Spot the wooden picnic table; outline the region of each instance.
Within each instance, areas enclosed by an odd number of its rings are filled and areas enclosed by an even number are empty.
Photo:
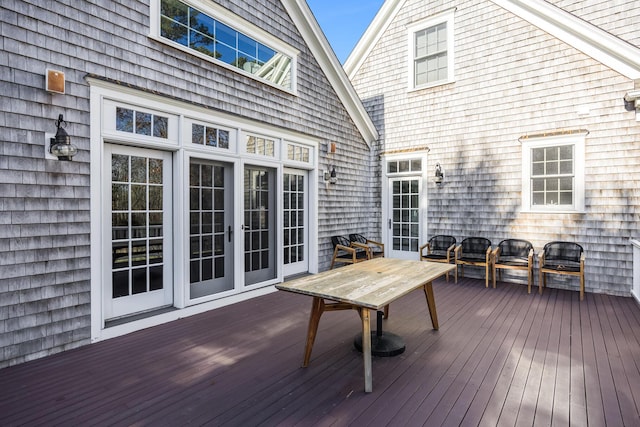
[[[424,261],[403,260],[390,258],[375,258],[370,260],[277,284],[276,289],[307,295],[313,297],[303,363],[303,368],[308,365],[320,318],[324,311],[348,309],[357,309],[362,320],[362,342],[365,383],[365,392],[372,392],[371,343],[370,310],[380,310],[395,300],[419,288],[423,288],[427,301],[433,329],[439,329],[432,285],[432,281],[454,269],[455,265]],[[325,299],[334,302],[327,303]]]

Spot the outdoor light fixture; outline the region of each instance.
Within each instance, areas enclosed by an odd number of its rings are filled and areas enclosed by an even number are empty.
[[[438,163],[436,163],[435,172],[435,176],[434,181],[436,184],[440,184],[442,183],[444,178],[444,174],[441,165]]]
[[[66,125],[66,123],[63,119],[63,115],[60,114],[56,123],[57,131],[54,138],[50,138],[49,153],[57,157],[58,160],[65,161],[71,161],[73,156],[77,154],[77,147],[71,143],[70,137],[64,128],[62,127],[63,123]]]
[[[337,182],[337,177],[335,169],[335,166],[332,166],[332,168],[330,172],[328,171],[324,171],[324,178],[325,182],[327,182],[331,184],[336,184]]]

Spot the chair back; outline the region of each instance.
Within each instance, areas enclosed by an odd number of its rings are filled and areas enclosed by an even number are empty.
[[[455,237],[446,235],[437,235],[432,237],[429,242],[430,247],[433,252],[446,252],[451,246],[456,244],[456,240]]]
[[[461,244],[463,254],[486,254],[487,249],[491,247],[491,242],[489,239],[478,237],[470,237],[463,240]]]
[[[331,238],[332,244],[334,248],[338,245],[340,245],[348,247],[350,246],[350,240],[344,236],[332,236]]]
[[[500,251],[500,257],[510,257],[527,258],[530,251],[533,247],[532,243],[528,241],[520,239],[506,239],[501,241],[499,245]]]
[[[544,247],[544,254],[545,260],[552,260],[579,263],[583,251],[583,247],[577,243],[562,241],[555,241],[547,243]]]
[[[355,242],[365,244],[367,243],[367,240],[363,235],[359,234],[349,234],[349,239],[351,242]]]

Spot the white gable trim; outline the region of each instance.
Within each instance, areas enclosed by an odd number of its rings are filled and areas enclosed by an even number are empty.
[[[579,18],[543,0],[490,0],[494,3],[562,41],[579,50],[617,72],[631,79],[640,79],[640,49],[590,23]]]
[[[407,1],[405,0],[386,0],[363,35],[358,42],[344,64],[344,68],[349,78],[353,78],[373,48],[386,30],[397,14]]]
[[[378,139],[378,133],[373,123],[340,63],[305,0],[283,0],[282,3],[316,59],[343,104],[369,147]]]

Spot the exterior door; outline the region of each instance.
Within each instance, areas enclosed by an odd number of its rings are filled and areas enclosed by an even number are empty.
[[[307,272],[309,268],[308,255],[308,187],[307,171],[288,169],[284,171],[283,180],[283,254],[284,276]]]
[[[276,187],[275,183],[276,169],[247,165],[244,169],[244,248],[245,284],[250,285],[276,278],[276,216],[275,207]]]
[[[233,199],[233,168],[231,164],[192,159],[190,163],[189,186],[189,201],[190,241],[189,245],[190,291],[190,299],[206,296],[234,289],[233,272],[233,237],[232,233],[234,220]]]
[[[109,175],[109,179],[105,179],[104,196],[108,202],[104,203],[106,211],[104,229],[105,254],[111,254],[111,261],[105,263],[104,274],[105,319],[121,317],[171,305],[173,301],[172,212],[172,157],[170,153],[160,151],[119,146],[106,144],[105,149],[105,160],[104,169]]]
[[[418,255],[419,242],[420,236],[420,202],[421,180],[417,177],[409,177],[405,178],[392,178],[388,181],[390,186],[389,191],[391,202],[391,211],[388,222],[388,241],[390,244],[389,256],[393,258],[408,259],[416,259]]]

